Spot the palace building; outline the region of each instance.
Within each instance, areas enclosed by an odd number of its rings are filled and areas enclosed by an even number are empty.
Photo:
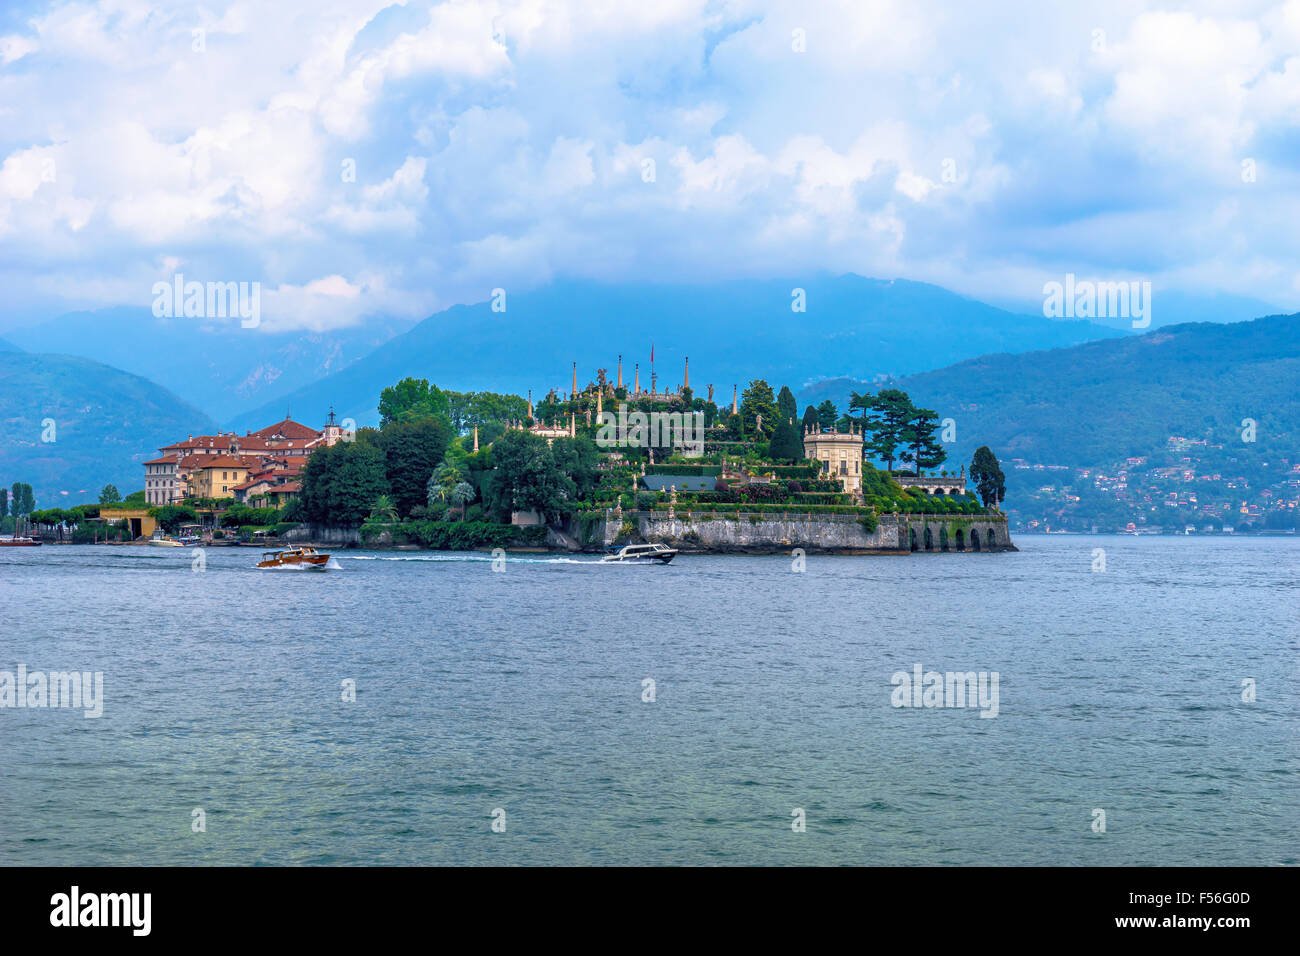
[[[307,461],[316,450],[347,440],[352,433],[342,428],[332,408],[322,429],[314,429],[289,418],[241,436],[233,432],[219,432],[214,435],[191,436],[160,449],[160,457],[144,463],[146,501],[152,506],[178,503],[189,497],[208,498],[234,498],[252,503],[256,499],[281,504],[300,490],[298,480]]]
[[[836,478],[844,491],[856,495],[861,495],[862,481],[861,472],[864,440],[860,425],[850,424],[848,433],[824,432],[811,426],[805,429],[803,438],[805,458],[821,462],[823,473]]]

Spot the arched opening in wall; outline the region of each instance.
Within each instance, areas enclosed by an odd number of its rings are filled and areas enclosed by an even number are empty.
[[[972,529],[970,535],[970,542],[972,550],[977,551],[981,551],[981,545],[979,533],[977,529]]]
[[[918,545],[916,532],[914,528],[909,528],[910,542],[910,551],[914,552],[918,550]]]
[[[996,542],[995,529],[990,528],[986,530],[985,543],[987,547],[992,548]]]
[[[941,551],[947,551],[950,549],[949,538],[946,524],[940,526],[939,537],[939,545]]]
[[[962,528],[957,528],[955,535],[955,549],[958,551],[964,551],[965,549],[964,532]]]
[[[933,551],[933,541],[932,532],[930,526],[926,525],[924,532],[924,545],[926,551]]]

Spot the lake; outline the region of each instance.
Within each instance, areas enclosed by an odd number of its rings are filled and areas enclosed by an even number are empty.
[[[207,548],[200,572],[189,549],[54,546],[0,550],[6,624],[0,670],[102,672],[102,717],[50,706],[0,709],[5,765],[0,781],[0,864],[1247,864],[1300,863],[1300,645],[1296,625],[1300,543],[1293,538],[1018,536],[1019,553],[808,558],[801,574],[790,557],[682,556],[668,566],[603,565],[591,556],[512,555],[498,571],[487,554],[340,551],[329,572],[257,571],[255,548]],[[921,706],[893,675],[928,671],[985,674],[997,705]]]

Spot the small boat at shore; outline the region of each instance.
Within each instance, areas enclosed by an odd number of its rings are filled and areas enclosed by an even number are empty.
[[[181,541],[171,538],[159,537],[161,538],[153,538],[148,541],[148,545],[166,547],[185,547]]]
[[[666,565],[678,554],[677,550],[658,543],[652,544],[629,544],[617,549],[611,548],[611,553],[601,559],[605,562],[640,563],[658,562]]]
[[[29,537],[21,536],[12,536],[8,539],[0,538],[0,546],[15,547],[27,547],[40,546],[43,544],[40,540]]]
[[[257,566],[261,568],[298,567],[314,570],[325,570],[331,555],[317,552],[314,548],[306,547],[299,547],[280,551],[268,551],[263,553],[263,559]]]

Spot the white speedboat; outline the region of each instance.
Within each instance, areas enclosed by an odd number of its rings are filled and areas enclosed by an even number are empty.
[[[644,563],[655,562],[667,564],[679,551],[658,543],[653,544],[629,544],[617,549],[611,548],[611,553],[603,557],[602,561],[611,562]]]
[[[151,538],[148,543],[153,546],[166,547],[183,547],[183,543],[173,538],[160,537],[156,538]]]

